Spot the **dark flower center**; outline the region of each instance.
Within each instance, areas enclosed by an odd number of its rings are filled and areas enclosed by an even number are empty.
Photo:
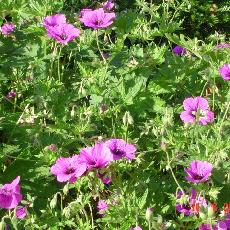
[[[97,162],[93,159],[90,159],[90,161],[89,159],[87,163],[89,163],[87,164],[92,166],[96,165]]]
[[[126,153],[122,150],[118,149],[114,149],[113,151],[112,149],[112,153],[115,155],[124,155]]]
[[[66,34],[62,34],[59,36],[62,40],[66,40],[68,36]]]
[[[200,175],[196,174],[192,177],[196,180],[199,180],[203,179],[203,175]]]
[[[101,25],[103,21],[101,20],[96,20],[95,23],[97,25]]]
[[[75,169],[73,168],[69,168],[64,172],[67,174],[71,174],[75,172]]]
[[[187,203],[188,204],[184,204],[182,205],[183,209],[190,210],[191,208],[191,206]]]

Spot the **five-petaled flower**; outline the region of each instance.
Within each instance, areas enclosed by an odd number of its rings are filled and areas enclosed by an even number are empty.
[[[107,201],[101,200],[100,199],[97,205],[98,212],[101,214],[105,214],[104,213],[108,208],[108,204],[105,202]]]
[[[15,29],[15,25],[12,23],[6,23],[1,26],[1,30],[2,34],[7,35],[11,34],[14,30]]]
[[[80,158],[79,155],[74,155],[74,156],[70,158],[66,158],[62,157],[58,159],[57,160],[50,170],[53,175],[57,176],[57,181],[61,182],[65,182],[74,183],[77,179],[79,177],[83,175],[86,171],[87,167],[85,163],[84,162],[80,162]]]
[[[185,99],[183,103],[183,106],[185,110],[180,115],[181,120],[185,123],[193,123],[197,121],[198,121],[200,125],[206,125],[214,120],[214,113],[211,111],[209,109],[207,100],[199,96],[199,97],[192,98],[192,97]]]
[[[226,230],[230,229],[230,226],[228,220],[220,220],[222,221],[218,221],[217,224],[202,224],[199,226],[199,230]]]
[[[103,143],[97,143],[97,144],[91,147],[89,147],[85,148],[80,151],[80,161],[86,164],[87,165],[87,169],[89,170],[93,168],[99,169],[101,168],[105,168],[113,159],[112,153],[111,152],[109,148]]]
[[[24,219],[27,214],[26,210],[27,212],[27,206],[23,206],[25,207],[17,207],[16,210],[16,217],[20,219]]]
[[[176,210],[180,213],[182,213],[187,216],[194,214],[192,215],[199,213],[199,211],[201,206],[206,207],[207,207],[207,204],[205,199],[201,196],[197,196],[197,193],[195,189],[191,189],[191,193],[190,197],[186,194],[184,194],[180,191],[177,192],[177,197]]]
[[[10,184],[6,184],[1,187],[0,190],[0,208],[9,209],[15,208],[19,203],[22,199],[22,195],[20,191],[19,180],[20,182],[20,176],[17,176]]]
[[[99,8],[99,9],[94,10],[86,9],[88,10],[84,9],[81,12],[81,16],[80,21],[87,27],[88,27],[92,28],[96,30],[97,29],[105,28],[112,24],[114,19],[115,19],[115,13],[109,13],[105,12],[103,8]]]
[[[106,140],[105,145],[108,146],[111,151],[113,155],[113,160],[118,160],[124,157],[125,158],[131,160],[135,158],[136,147],[134,145],[126,143],[123,139],[111,139],[107,141]]]
[[[224,80],[228,80],[229,82],[230,78],[230,64],[224,64],[223,66],[219,68],[219,72],[221,76]]]
[[[46,29],[49,37],[55,39],[58,43],[65,44],[73,40],[80,35],[80,30],[78,29],[73,25],[66,22],[66,18],[64,14],[57,14],[53,15],[44,17],[43,21],[43,25]]]
[[[57,25],[53,27],[48,27],[47,29],[48,35],[49,37],[54,39],[59,43],[63,44],[67,44],[69,42],[73,40],[80,35],[80,30],[75,27],[71,24],[66,24],[68,23],[64,24]]]
[[[184,49],[182,46],[176,45],[178,46],[175,46],[172,50],[174,54],[180,56],[186,54],[187,51],[185,47]]]
[[[191,162],[189,168],[185,169],[186,174],[187,172],[186,180],[193,183],[201,183],[207,181],[211,175],[213,168],[212,164],[208,163],[210,162],[204,161],[195,160]]]

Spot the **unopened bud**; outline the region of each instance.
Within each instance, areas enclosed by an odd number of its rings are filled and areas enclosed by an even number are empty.
[[[67,195],[69,190],[69,185],[68,187],[69,184],[68,183],[64,186],[63,191],[64,195]]]
[[[99,109],[100,113],[104,113],[108,108],[108,106],[106,104],[102,103],[99,105]]]
[[[63,210],[62,214],[67,218],[71,218],[70,217],[71,212],[70,214],[70,208],[69,207],[65,207]]]
[[[50,205],[51,209],[55,208],[57,203],[57,195],[56,193],[50,202]]]
[[[208,217],[210,218],[214,216],[215,212],[217,209],[217,208],[216,204],[210,204],[212,205],[208,206]]]
[[[180,204],[187,204],[188,202],[188,195],[184,194],[183,193],[180,199]]]
[[[129,111],[126,111],[123,117],[123,123],[124,125],[133,124],[134,120],[133,122],[133,117],[131,115]]]
[[[146,211],[146,215],[145,216],[148,222],[149,221],[150,221],[152,215],[154,210],[153,208],[147,208]]]
[[[56,145],[55,144],[51,144],[51,145],[45,147],[46,152],[48,150],[54,152],[56,152],[58,149]]]
[[[160,146],[163,151],[166,151],[167,145],[167,143],[163,141],[161,141]]]
[[[1,221],[0,224],[0,230],[5,230],[6,229],[6,225],[4,221]]]
[[[158,224],[162,224],[163,223],[163,219],[161,215],[158,215],[157,218],[157,222]]]
[[[206,215],[202,212],[200,212],[199,215],[199,217],[203,220],[207,219]]]
[[[85,95],[86,93],[85,89],[83,88],[82,83],[79,88],[78,94],[81,95]]]
[[[70,115],[72,118],[75,116],[75,106],[73,106],[71,110]]]

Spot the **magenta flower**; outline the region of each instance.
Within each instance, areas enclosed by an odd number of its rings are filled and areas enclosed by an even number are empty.
[[[110,176],[108,176],[102,173],[98,173],[97,175],[102,182],[103,183],[106,185],[109,185],[111,183],[112,177]]]
[[[229,230],[230,229],[228,225],[227,227],[226,221],[222,220],[224,221],[218,221],[217,225],[217,229],[220,230]]]
[[[15,29],[15,25],[12,23],[6,23],[2,25],[1,28],[2,34],[7,35],[11,34],[14,30]]]
[[[22,199],[22,195],[20,192],[20,185],[19,187],[20,176],[17,176],[10,184],[6,184],[1,187],[0,190],[0,208],[9,209],[15,208],[19,203]]]
[[[23,206],[25,207],[20,207],[16,208],[16,214],[17,218],[22,219],[24,219],[27,214],[26,210],[27,212],[27,206]]]
[[[97,205],[98,212],[101,214],[105,214],[104,213],[108,208],[108,204],[103,200],[99,200],[98,204]]]
[[[66,18],[64,14],[57,14],[53,15],[44,17],[43,21],[43,25],[47,30],[50,26],[51,27],[57,26],[62,24],[66,24]]]
[[[201,97],[197,97],[193,98],[192,97],[185,99],[183,103],[183,106],[185,110],[180,115],[181,120],[185,123],[193,123],[197,121],[199,121],[199,124],[202,125],[206,125],[214,120],[214,114],[211,110],[210,112],[208,106],[208,101],[205,99]]]
[[[98,8],[100,9],[93,10],[89,10],[83,9],[83,12],[81,12],[81,16],[80,21],[87,27],[93,28],[94,29],[98,29],[105,28],[112,24],[114,19],[115,19],[115,13],[106,13],[103,8]]]
[[[218,221],[217,224],[212,225],[208,224],[202,224],[199,226],[199,230],[227,230],[229,229],[225,222],[226,221]]]
[[[80,152],[80,156],[81,162],[86,163],[88,169],[97,168],[103,168],[107,166],[113,159],[113,158],[112,154],[110,150],[105,144],[101,143],[98,143],[92,147],[88,147],[81,150]]]
[[[230,64],[224,64],[220,69],[219,67],[219,72],[223,79],[226,80],[230,80]]]
[[[139,226],[137,226],[133,228],[129,228],[129,230],[141,230],[143,229]]]
[[[122,158],[123,157],[127,159],[131,160],[135,158],[136,147],[134,145],[126,143],[123,139],[111,139],[107,141],[106,140],[105,145],[107,145],[111,151],[113,155],[113,159],[116,160],[118,160]]]
[[[103,9],[105,10],[108,10],[109,11],[113,9],[114,5],[113,1],[111,0],[106,1],[103,5]]]
[[[11,91],[7,93],[6,97],[10,99],[11,98],[16,97],[17,93],[15,91]]]
[[[217,226],[216,225],[212,225],[212,226],[209,224],[202,224],[199,226],[199,230],[218,230]]]
[[[180,56],[186,54],[187,50],[181,46],[177,45],[178,46],[175,46],[172,50],[174,54]]]
[[[229,213],[226,217],[226,219],[224,220],[227,227],[228,228],[230,229],[230,215]]]
[[[69,43],[68,42],[73,40],[80,35],[80,30],[76,28],[71,24],[60,24],[53,27],[47,27],[48,36],[51,38],[55,39],[58,43],[65,44]]]
[[[45,148],[51,151],[54,152],[56,152],[58,150],[57,146],[54,144],[52,144],[48,146]]]
[[[74,183],[77,179],[77,178],[81,176],[86,172],[87,168],[86,164],[82,162],[80,162],[80,158],[79,155],[74,155],[74,156],[70,158],[66,158],[62,157],[58,159],[57,160],[50,170],[53,175],[57,176],[57,181],[62,182],[70,181],[68,182],[70,183]]]
[[[154,211],[154,209],[149,207],[146,209],[146,211],[145,216],[147,220],[151,220],[150,219]]]
[[[224,43],[226,44],[219,44],[214,47],[217,49],[227,48],[230,47],[230,44]]]
[[[195,189],[192,189],[191,191],[191,195],[189,198],[187,195],[183,195],[181,191],[178,191],[177,196],[176,210],[180,213],[184,213],[185,216],[193,215],[199,213],[200,208],[201,206],[206,207],[207,207],[207,204],[205,198],[201,196],[198,197]]]
[[[195,160],[190,163],[190,167],[184,171],[189,175],[186,178],[187,181],[194,183],[201,183],[207,181],[211,175],[212,169],[213,171],[213,165],[206,161],[204,161]]]
[[[83,17],[84,14],[88,12],[93,11],[93,10],[89,8],[86,8],[82,9],[80,13],[80,17]]]

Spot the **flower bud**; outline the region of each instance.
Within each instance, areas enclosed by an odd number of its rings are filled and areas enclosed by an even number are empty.
[[[51,145],[45,147],[46,152],[48,150],[54,152],[56,152],[58,149],[56,145],[55,144],[51,144]]]
[[[217,209],[217,208],[216,204],[212,204],[209,206],[208,207],[207,211],[208,209],[208,214],[207,214],[209,218],[213,217],[215,213],[215,212]]]
[[[65,207],[63,210],[62,215],[66,217],[66,218],[70,218],[71,212],[70,208],[69,207]]]
[[[63,191],[64,195],[67,195],[69,190],[69,184],[68,183],[64,186]]]
[[[4,221],[1,221],[0,224],[0,230],[5,230],[6,229],[6,225]]]
[[[123,123],[124,125],[133,124],[134,120],[133,122],[133,117],[131,115],[129,111],[126,111],[123,117]]]
[[[16,92],[12,90],[13,91],[8,92],[6,97],[9,98],[7,99],[13,98],[17,96],[17,93]]]
[[[108,106],[106,104],[102,103],[99,105],[99,109],[100,113],[104,113],[108,108]]]
[[[161,141],[160,146],[163,151],[166,151],[167,145],[167,143],[163,141]]]
[[[206,215],[202,212],[200,212],[199,215],[199,217],[203,220],[207,219]]]
[[[158,224],[162,224],[163,223],[163,219],[161,215],[158,215],[157,218],[157,222]]]
[[[51,209],[55,208],[57,203],[57,195],[56,193],[50,202],[50,205]]]
[[[73,106],[70,113],[71,118],[73,118],[75,115],[75,106]]]
[[[150,221],[152,214],[154,210],[153,208],[148,208],[147,207],[145,216],[147,221]]]

